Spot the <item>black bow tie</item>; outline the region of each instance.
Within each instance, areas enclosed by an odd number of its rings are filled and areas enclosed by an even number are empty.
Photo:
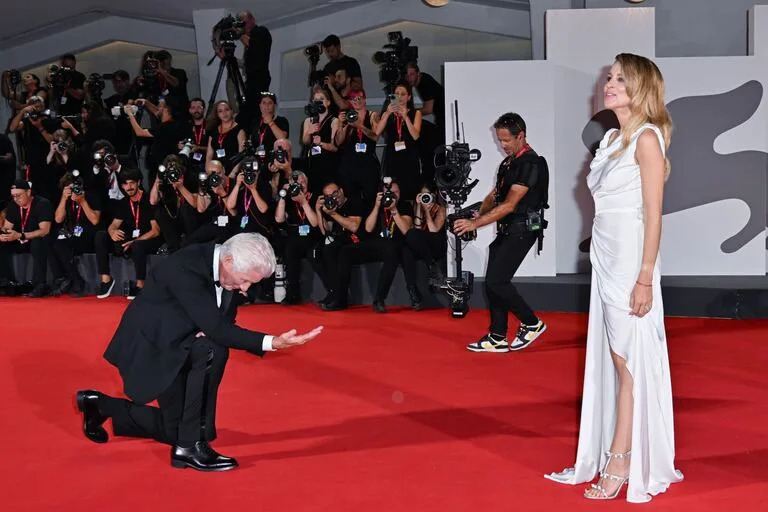
[[[217,287],[221,287],[220,281],[216,280],[215,282],[214,280],[214,285]]]

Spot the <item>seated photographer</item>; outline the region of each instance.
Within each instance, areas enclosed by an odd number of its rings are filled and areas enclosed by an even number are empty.
[[[107,140],[99,140],[93,143],[92,152],[91,174],[84,176],[86,187],[99,196],[103,207],[102,214],[102,220],[107,226],[111,221],[117,208],[117,202],[123,199],[124,195],[120,183],[119,178],[122,168],[111,142]]]
[[[318,197],[315,209],[319,219],[319,227],[323,239],[320,246],[320,253],[323,272],[321,276],[325,275],[324,283],[327,293],[326,297],[319,302],[320,307],[325,308],[332,304],[341,304],[336,298],[339,267],[339,256],[342,249],[348,245],[360,243],[360,239],[357,235],[364,212],[361,200],[355,196],[349,197],[341,186],[334,182],[330,182],[323,187],[323,195]],[[347,298],[345,289],[343,298]]]
[[[424,185],[416,196],[413,226],[406,234],[402,252],[403,270],[408,291],[414,309],[420,309],[421,301],[421,295],[417,285],[416,272],[416,264],[419,259],[425,262],[428,268],[428,278],[430,285],[441,284],[446,280],[442,269],[443,263],[446,259],[447,245],[447,239],[445,227],[446,215],[446,208],[434,185]]]
[[[320,193],[324,184],[337,179],[336,175],[338,164],[338,148],[334,143],[335,137],[340,125],[339,120],[330,113],[331,103],[330,93],[325,89],[316,86],[313,93],[312,104],[308,105],[305,111],[309,110],[313,115],[304,119],[302,141],[305,148],[306,171],[311,178],[312,190],[316,195]]]
[[[276,116],[277,100],[276,95],[270,92],[262,92],[259,101],[259,105],[260,117],[251,127],[249,131],[251,140],[256,152],[262,163],[264,163],[270,148],[274,146],[275,141],[289,138],[289,123],[287,119],[281,116]]]
[[[178,151],[178,142],[184,140],[185,126],[177,119],[179,112],[179,105],[174,97],[168,97],[156,106],[147,100],[140,99],[136,100],[136,104],[143,106],[151,112],[158,112],[161,123],[158,127],[149,129],[142,128],[137,121],[133,109],[129,106],[124,107],[124,111],[129,119],[137,137],[152,138],[152,143],[147,158],[147,166],[149,170],[148,179],[150,183],[154,180],[156,170],[167,155]]]
[[[77,165],[74,155],[76,148],[74,143],[66,131],[62,129],[58,129],[52,135],[53,139],[49,147],[49,151],[46,157],[46,164],[45,173],[33,179],[37,182],[36,195],[42,196],[49,200],[53,204],[58,204],[59,199],[61,194],[59,184],[62,177],[69,171],[73,170]]]
[[[378,136],[373,128],[378,124],[379,117],[376,112],[368,111],[366,105],[366,96],[363,90],[349,92],[348,96],[353,108],[339,114],[340,128],[335,135],[335,144],[341,151],[338,175],[348,197],[361,197],[366,211],[373,206],[380,179],[380,165],[376,152],[376,143]]]
[[[319,226],[319,215],[316,209],[317,203],[317,196],[310,191],[306,174],[300,171],[293,171],[289,182],[285,183],[279,192],[278,201],[275,213],[275,220],[279,227],[283,228],[287,235],[285,242],[284,255],[286,274],[286,297],[281,303],[287,305],[299,304],[301,300],[300,286],[301,264],[301,258],[309,257],[315,269],[322,278],[324,274],[315,263],[313,252],[322,238]],[[331,285],[323,279],[324,284],[327,288]]]
[[[357,60],[344,54],[341,49],[341,42],[338,36],[332,34],[326,37],[322,42],[325,53],[329,60],[324,67],[324,73],[331,76],[335,75],[336,71],[343,68],[351,81],[351,85],[354,90],[362,90],[363,86],[361,70],[360,66]]]
[[[100,226],[102,208],[99,195],[94,191],[86,189],[79,171],[73,171],[63,176],[60,182],[62,195],[54,214],[54,219],[59,228],[56,237],[53,241],[53,249],[50,260],[51,268],[54,279],[53,295],[70,293],[74,296],[81,296],[84,290],[85,282],[78,272],[76,257],[86,253],[95,253],[94,241],[96,232]]]
[[[195,229],[197,222],[197,195],[189,190],[185,185],[186,167],[181,157],[177,155],[171,154],[166,156],[159,168],[149,195],[149,203],[155,210],[155,218],[165,241],[168,253],[173,253],[181,247],[182,237]]]
[[[65,54],[60,57],[58,69],[49,71],[48,80],[51,85],[53,99],[50,103],[51,108],[56,111],[58,115],[79,115],[85,96],[84,84],[86,79],[85,75],[76,70],[76,57],[72,54]]]
[[[379,261],[383,263],[379,276],[373,303],[373,310],[379,313],[386,313],[385,301],[391,287],[400,259],[401,249],[405,235],[412,226],[413,210],[408,201],[400,201],[400,189],[398,184],[387,176],[384,180],[383,190],[377,193],[373,208],[365,220],[364,226],[365,236],[360,236],[360,243],[347,245],[339,251],[338,266],[338,274],[335,299],[322,307],[326,310],[338,310],[347,308],[347,292],[350,281],[352,265],[368,262]]]
[[[0,287],[7,288],[14,280],[12,265],[12,254],[17,253],[31,253],[33,261],[33,275],[32,280],[33,288],[28,295],[32,297],[43,297],[49,294],[49,288],[46,283],[47,275],[47,263],[50,250],[50,235],[53,218],[53,207],[49,201],[43,197],[34,196],[26,180],[16,180],[10,190],[13,201],[6,209],[6,215],[0,233]],[[22,278],[16,281],[21,282]]]
[[[155,218],[154,208],[150,204],[148,195],[140,189],[141,173],[136,169],[123,169],[118,177],[125,196],[120,202],[113,218],[106,231],[98,231],[95,236],[95,245],[98,267],[101,278],[100,288],[96,298],[105,298],[110,295],[115,283],[110,274],[110,255],[128,256],[133,260],[136,274],[136,284],[129,287],[128,299],[132,300],[140,292],[146,278],[148,256],[155,253],[162,243],[159,226]]]
[[[399,82],[395,87],[393,94],[389,96],[388,104],[375,128],[375,132],[379,137],[383,132],[386,143],[383,161],[383,175],[392,177],[398,183],[404,196],[408,198],[414,197],[421,182],[420,169],[421,165],[417,146],[422,124],[422,113],[414,108],[410,84],[406,82]]]
[[[226,174],[224,166],[217,160],[212,160],[206,165],[206,169],[198,178],[199,182],[196,204],[196,209],[199,215],[199,226],[182,240],[182,246],[194,243],[201,243],[215,241],[221,243],[231,236],[236,226],[235,211],[227,208],[226,204],[230,186],[230,179]]]
[[[235,122],[231,105],[225,100],[221,100],[215,103],[207,123],[207,131],[206,135],[208,142],[206,153],[206,163],[216,160],[222,163],[228,175],[232,172],[235,166],[231,159],[243,151],[247,138],[246,132]]]

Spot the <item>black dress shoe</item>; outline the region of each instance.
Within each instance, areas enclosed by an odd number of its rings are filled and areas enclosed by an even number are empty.
[[[384,301],[382,300],[374,300],[373,303],[373,308],[375,312],[380,313],[387,313],[387,312]]]
[[[29,292],[24,294],[24,296],[34,298],[40,298],[48,296],[50,293],[50,287],[46,284],[38,284]]]
[[[301,304],[301,298],[298,296],[291,295],[287,295],[280,303],[282,305],[297,305]]]
[[[329,290],[325,297],[319,301],[318,300],[318,305],[322,306],[324,304],[333,301],[335,295],[333,290]]]
[[[101,425],[108,419],[101,414],[98,408],[99,399],[104,395],[96,391],[90,390],[81,390],[76,392],[76,400],[77,408],[83,415],[83,431],[86,437],[90,440],[97,443],[106,443],[108,440],[108,435],[106,431]]]
[[[324,311],[335,311],[344,310],[348,308],[347,303],[336,300],[333,300],[319,304]]]
[[[221,455],[214,451],[206,441],[198,441],[191,447],[185,447],[176,445],[171,448],[171,466],[178,468],[192,468],[201,471],[216,472],[221,471],[225,471],[236,468],[239,465],[235,459]]]
[[[418,289],[415,285],[407,287],[408,292],[410,297],[412,309],[418,311],[422,309],[422,297]]]

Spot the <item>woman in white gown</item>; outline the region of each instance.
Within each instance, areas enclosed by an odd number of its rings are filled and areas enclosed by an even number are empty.
[[[664,84],[660,71],[651,60],[631,54],[618,54],[604,86],[604,104],[619,118],[620,130],[613,129],[606,133],[592,162],[587,181],[595,202],[595,213],[590,254],[592,274],[585,371],[579,440],[575,467],[545,476],[560,483],[575,484],[592,481],[600,470],[600,480],[584,492],[585,497],[593,499],[613,499],[628,482],[627,502],[646,502],[683,477],[674,467],[674,437],[672,397],[660,285],[659,252],[661,229],[663,188],[669,169],[666,153],[670,143],[671,122],[664,103]]]

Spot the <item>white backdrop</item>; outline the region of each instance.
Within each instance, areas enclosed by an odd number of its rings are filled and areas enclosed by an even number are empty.
[[[555,93],[556,76],[554,68],[545,61],[519,61],[515,62],[491,62],[445,63],[446,105],[452,105],[454,99],[459,99],[459,115],[469,147],[481,150],[482,158],[473,165],[472,177],[480,180],[466,204],[482,200],[494,187],[497,167],[505,156],[498,145],[492,125],[503,112],[518,112],[526,122],[529,142],[536,151],[547,159],[550,170],[549,209],[546,213],[549,223],[544,242],[544,248],[540,255],[535,255],[535,245],[521,266],[517,275],[555,275],[557,215],[556,187],[555,114],[552,103]],[[495,226],[489,226],[479,229],[477,240],[467,245],[464,254],[463,270],[470,270],[478,276],[484,276],[488,247],[495,234]],[[455,128],[451,129],[454,115],[447,113],[448,143],[455,138]]]

